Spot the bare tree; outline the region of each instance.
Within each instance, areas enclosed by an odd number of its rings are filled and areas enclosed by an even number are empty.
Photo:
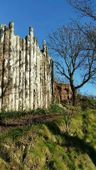
[[[85,35],[85,32],[80,30],[76,25],[76,27],[70,26],[64,26],[58,29],[54,32],[49,35],[49,40],[50,38],[49,44],[53,53],[55,57],[54,59],[57,73],[58,74],[61,76],[62,76],[67,79],[71,87],[73,100],[73,105],[77,104],[76,103],[76,98],[77,90],[81,88],[83,86],[95,76],[96,72],[96,58],[95,45],[93,40],[92,42],[92,36],[89,35],[93,33],[91,32],[87,32]],[[85,29],[83,28],[82,28],[83,30]]]
[[[96,49],[96,1],[94,0],[66,0],[76,11],[79,15],[80,14],[82,20],[82,17],[86,17],[91,19],[89,20],[85,20],[85,27],[86,28],[82,29],[82,26],[77,24],[78,25],[78,29],[79,29],[89,36],[89,40],[90,38],[92,43],[93,41],[95,44],[95,51]],[[96,86],[96,78],[95,76],[93,80],[92,78],[92,84],[95,84]],[[90,20],[90,24],[89,22]],[[95,24],[95,28],[94,26]],[[87,23],[89,24],[86,24]]]
[[[70,3],[68,4],[72,4],[70,5],[75,8],[82,16],[86,16],[91,18],[92,19],[96,21],[96,4],[95,0],[68,0],[66,1]]]

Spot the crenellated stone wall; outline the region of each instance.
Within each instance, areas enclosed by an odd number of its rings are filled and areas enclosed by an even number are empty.
[[[10,110],[14,111],[25,110],[29,110],[39,108],[48,108],[52,101],[52,92],[53,84],[52,80],[53,68],[53,63],[51,59],[48,54],[48,49],[45,41],[44,40],[43,48],[41,51],[35,37],[34,36],[33,30],[30,26],[29,30],[29,34],[23,39],[18,36],[14,34],[14,24],[12,21],[8,26],[4,25],[0,25],[0,110],[6,110],[6,111]]]

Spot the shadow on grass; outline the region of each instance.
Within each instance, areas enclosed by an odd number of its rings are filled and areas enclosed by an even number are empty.
[[[77,151],[80,151],[84,153],[87,153],[91,159],[95,166],[96,166],[96,150],[88,143],[87,143],[82,139],[81,139],[77,136],[70,136],[70,135],[66,133],[62,134],[60,131],[59,127],[55,124],[57,123],[52,122],[54,123],[47,124],[47,126],[51,132],[55,135],[59,135],[64,138],[64,144],[63,142],[62,146],[70,147],[74,147]]]
[[[69,147],[74,147],[78,150],[82,151],[83,153],[87,153],[90,157],[92,161],[95,165],[96,167],[96,151],[91,145],[87,143],[82,139],[78,138],[78,136],[71,136],[67,134],[63,134],[64,137],[66,141],[67,142],[63,145]]]

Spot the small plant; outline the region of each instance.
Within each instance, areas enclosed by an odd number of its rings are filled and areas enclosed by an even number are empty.
[[[54,104],[50,106],[49,111],[49,112],[54,113],[64,113],[64,109],[62,105],[56,104]]]
[[[71,120],[74,115],[78,110],[77,107],[72,106],[70,105],[69,107],[69,104],[66,108],[66,112],[64,114],[64,118],[66,129],[66,133],[69,133],[70,132],[70,128]]]
[[[32,111],[32,114],[48,114],[48,113],[47,109],[43,109],[39,108],[37,109]]]
[[[25,132],[28,132],[31,128],[31,126],[27,126],[20,128],[16,128],[11,130],[8,132],[6,137],[9,137],[13,139],[14,140],[18,138],[23,136],[23,135],[27,133]]]

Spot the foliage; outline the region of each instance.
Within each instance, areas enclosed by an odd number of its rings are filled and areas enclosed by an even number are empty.
[[[18,118],[30,115],[41,115],[45,114],[43,115],[54,113],[63,113],[64,112],[64,108],[61,106],[63,105],[53,104],[48,108],[50,109],[43,109],[39,108],[35,110],[27,111],[12,111],[8,112],[10,111],[2,112],[4,111],[0,112],[0,121],[13,118]]]
[[[17,118],[29,115],[34,115],[39,114],[37,115],[44,114],[48,114],[48,111],[47,110],[38,108],[39,109],[28,111],[9,111],[11,112],[8,111],[4,112],[0,112],[0,120],[4,119],[3,120],[5,119],[12,118]]]
[[[70,125],[70,131],[67,133],[65,133],[66,128],[65,121],[64,119],[58,120],[54,122],[43,124],[38,124],[30,126],[25,126],[21,128],[19,127],[14,129],[10,129],[1,133],[0,134],[0,167],[7,167],[8,170],[12,168],[14,165],[15,169],[19,169],[23,170],[30,169],[38,170],[40,169],[45,170],[49,170],[53,169],[57,170],[62,169],[62,170],[81,169],[81,170],[86,169],[90,169],[95,170],[96,168],[95,164],[96,162],[96,135],[95,131],[96,127],[96,111],[91,109],[92,110],[86,110],[82,111],[77,108],[73,108],[73,106],[66,106],[66,109],[72,110],[76,111],[71,118]],[[55,105],[53,111],[57,108],[57,105]],[[87,131],[87,136],[86,133],[86,129]]]
[[[78,100],[77,104],[78,102],[78,106],[79,104],[83,110],[90,109],[96,109],[96,98],[88,96],[84,96],[78,95],[77,100]]]
[[[64,113],[64,107],[63,109],[62,105],[58,104],[52,104],[49,109],[48,109],[50,113],[62,113],[60,114]]]

